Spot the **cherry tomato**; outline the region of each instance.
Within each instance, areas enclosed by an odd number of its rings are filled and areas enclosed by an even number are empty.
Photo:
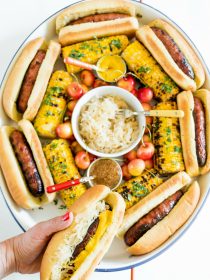
[[[142,88],[138,89],[137,95],[140,102],[144,102],[147,103],[151,101],[153,97],[153,92],[151,88]]]
[[[56,128],[56,133],[59,138],[68,139],[70,139],[72,136],[73,135],[71,123],[69,122],[64,122],[66,123],[59,124]]]
[[[84,151],[81,151],[77,153],[75,157],[75,162],[77,166],[81,169],[85,169],[84,170],[88,168],[90,164],[90,159],[88,153]]]
[[[137,158],[144,160],[147,160],[152,158],[154,154],[155,150],[154,146],[153,144],[149,142],[145,142],[144,144],[140,145],[140,146],[137,151]]]
[[[128,169],[129,173],[133,176],[137,176],[141,175],[141,174],[145,168],[145,164],[143,160],[141,159],[134,159],[128,163]]]
[[[82,96],[84,92],[83,93],[83,88],[81,86],[78,82],[72,82],[67,88],[67,92],[71,98],[72,97],[75,100],[77,100]]]
[[[129,151],[131,152],[126,153],[123,157],[129,161],[130,161],[137,158],[137,152],[134,150]]]

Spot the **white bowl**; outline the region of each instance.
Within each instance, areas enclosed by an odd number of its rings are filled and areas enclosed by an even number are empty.
[[[136,97],[129,92],[123,89],[116,86],[102,86],[104,87],[99,87],[91,90],[82,97],[80,98],[75,107],[72,116],[72,125],[73,133],[76,139],[81,146],[90,153],[99,157],[112,158],[121,156],[127,153],[136,147],[140,141],[144,133],[145,128],[146,124],[146,120],[144,114],[140,114],[137,118],[139,126],[139,134],[136,140],[127,148],[115,153],[105,153],[94,150],[87,146],[83,140],[79,132],[79,122],[78,122],[81,110],[84,105],[91,99],[96,96],[98,97],[108,95],[114,95],[120,97],[135,111],[142,111],[144,110],[141,104]]]

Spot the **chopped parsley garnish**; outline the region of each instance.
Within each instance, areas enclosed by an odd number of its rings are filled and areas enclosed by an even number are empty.
[[[65,206],[67,205],[61,205],[57,208],[61,210],[68,208]]]
[[[53,201],[55,206],[56,205],[58,204],[58,199],[54,199]]]
[[[113,40],[112,40],[110,44],[112,45],[110,46],[114,46],[118,49],[120,49],[122,47],[121,43],[119,39],[115,39]]]
[[[62,163],[64,162],[60,163],[60,167],[63,169],[66,169],[67,167],[66,163]]]
[[[55,93],[59,93],[63,91],[63,88],[61,87],[52,87],[50,88],[50,92],[51,94]]]
[[[172,142],[171,138],[168,137],[166,141],[168,142]]]
[[[69,198],[72,199],[76,197],[76,194],[70,194]]]
[[[77,50],[74,49],[70,51],[72,52],[69,54],[69,57],[76,58],[74,59],[79,59],[85,56],[85,55]]]
[[[168,127],[167,126],[166,131],[167,136],[169,136],[171,133],[171,129],[172,128]]]
[[[149,193],[148,189],[146,187],[139,183],[135,181],[133,181],[132,184],[132,192],[134,196],[139,197],[143,197]]]
[[[59,143],[51,143],[50,148],[54,149],[57,148],[58,144]]]
[[[161,87],[161,91],[162,90],[168,93],[171,93],[172,89],[172,86],[167,84],[163,83]]]
[[[54,113],[50,111],[46,111],[45,116],[54,116]]]
[[[142,66],[136,71],[139,73],[148,73],[152,70],[151,69],[150,67]]]
[[[174,152],[181,153],[182,149],[181,147],[175,146],[174,147]]]

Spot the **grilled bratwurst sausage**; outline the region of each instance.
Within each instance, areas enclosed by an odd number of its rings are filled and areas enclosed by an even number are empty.
[[[76,259],[76,258],[85,248],[92,236],[95,234],[99,224],[99,218],[96,218],[93,222],[89,227],[87,233],[84,238],[83,241],[78,244],[75,249],[72,255],[72,259]]]
[[[193,114],[195,125],[195,132],[196,150],[197,158],[199,166],[204,166],[207,158],[206,139],[206,132],[205,115],[204,108],[202,103],[200,99],[196,97],[192,97],[194,98],[194,109]]]
[[[44,188],[34,160],[33,155],[25,137],[22,132],[18,131],[19,130],[15,130],[11,133],[10,138],[10,140],[14,150],[16,156],[20,165],[28,187],[30,192],[36,197],[37,197],[41,196],[44,192]]]
[[[103,14],[99,14],[87,16],[77,20],[70,22],[71,25],[79,24],[83,23],[96,22],[100,22],[104,21],[113,20],[121,18],[125,18],[129,16],[125,14],[115,13],[105,13]]]
[[[195,77],[193,70],[191,66],[184,55],[179,48],[173,39],[163,30],[159,28],[155,27],[151,27],[151,28],[156,35],[161,41],[163,43],[167,50],[170,54],[173,59],[178,66],[186,75],[192,79],[196,78]]]
[[[39,50],[36,54],[34,58],[30,64],[25,75],[20,91],[17,102],[17,108],[20,113],[24,113],[26,111],[28,102],[30,96],[34,85],[40,68],[43,61],[45,57],[46,53],[44,50]]]
[[[161,203],[161,204],[156,207],[143,217],[127,231],[124,237],[125,243],[129,246],[131,246],[150,229],[160,221],[166,216],[168,215],[178,201],[182,195],[182,191],[179,190]]]

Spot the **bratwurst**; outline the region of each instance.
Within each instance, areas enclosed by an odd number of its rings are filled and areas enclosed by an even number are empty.
[[[125,243],[129,246],[131,246],[150,229],[160,221],[166,216],[167,216],[181,197],[183,193],[181,192],[183,191],[179,190],[168,198],[164,200],[161,204],[156,207],[143,217],[129,229],[126,233],[124,237]]]
[[[113,20],[123,18],[129,17],[129,15],[118,13],[104,13],[102,14],[97,14],[84,17],[77,20],[75,20],[69,23],[71,25],[86,23],[93,22],[99,22]]]
[[[11,134],[10,136],[10,140],[16,156],[20,165],[28,187],[32,195],[36,197],[42,196],[44,193],[44,187],[35,162],[31,150],[23,133],[18,130],[14,130]]]
[[[194,109],[193,114],[195,125],[195,133],[196,149],[196,153],[199,166],[201,166],[201,167],[205,165],[207,157],[206,140],[206,130],[205,117],[205,113],[203,105],[200,99],[196,97],[192,97],[194,98]]]
[[[29,98],[31,94],[33,88],[36,81],[37,76],[42,63],[46,55],[46,51],[42,50],[38,50],[34,58],[30,64],[24,77],[24,78],[19,94],[17,102],[17,108],[20,113],[24,113],[26,111]]]
[[[193,70],[191,66],[184,55],[181,51],[180,49],[173,39],[167,33],[167,32],[159,28],[155,27],[151,27],[151,28],[156,35],[164,45],[167,50],[168,51],[175,62],[179,67],[186,75],[192,79],[196,78],[195,77]]]

